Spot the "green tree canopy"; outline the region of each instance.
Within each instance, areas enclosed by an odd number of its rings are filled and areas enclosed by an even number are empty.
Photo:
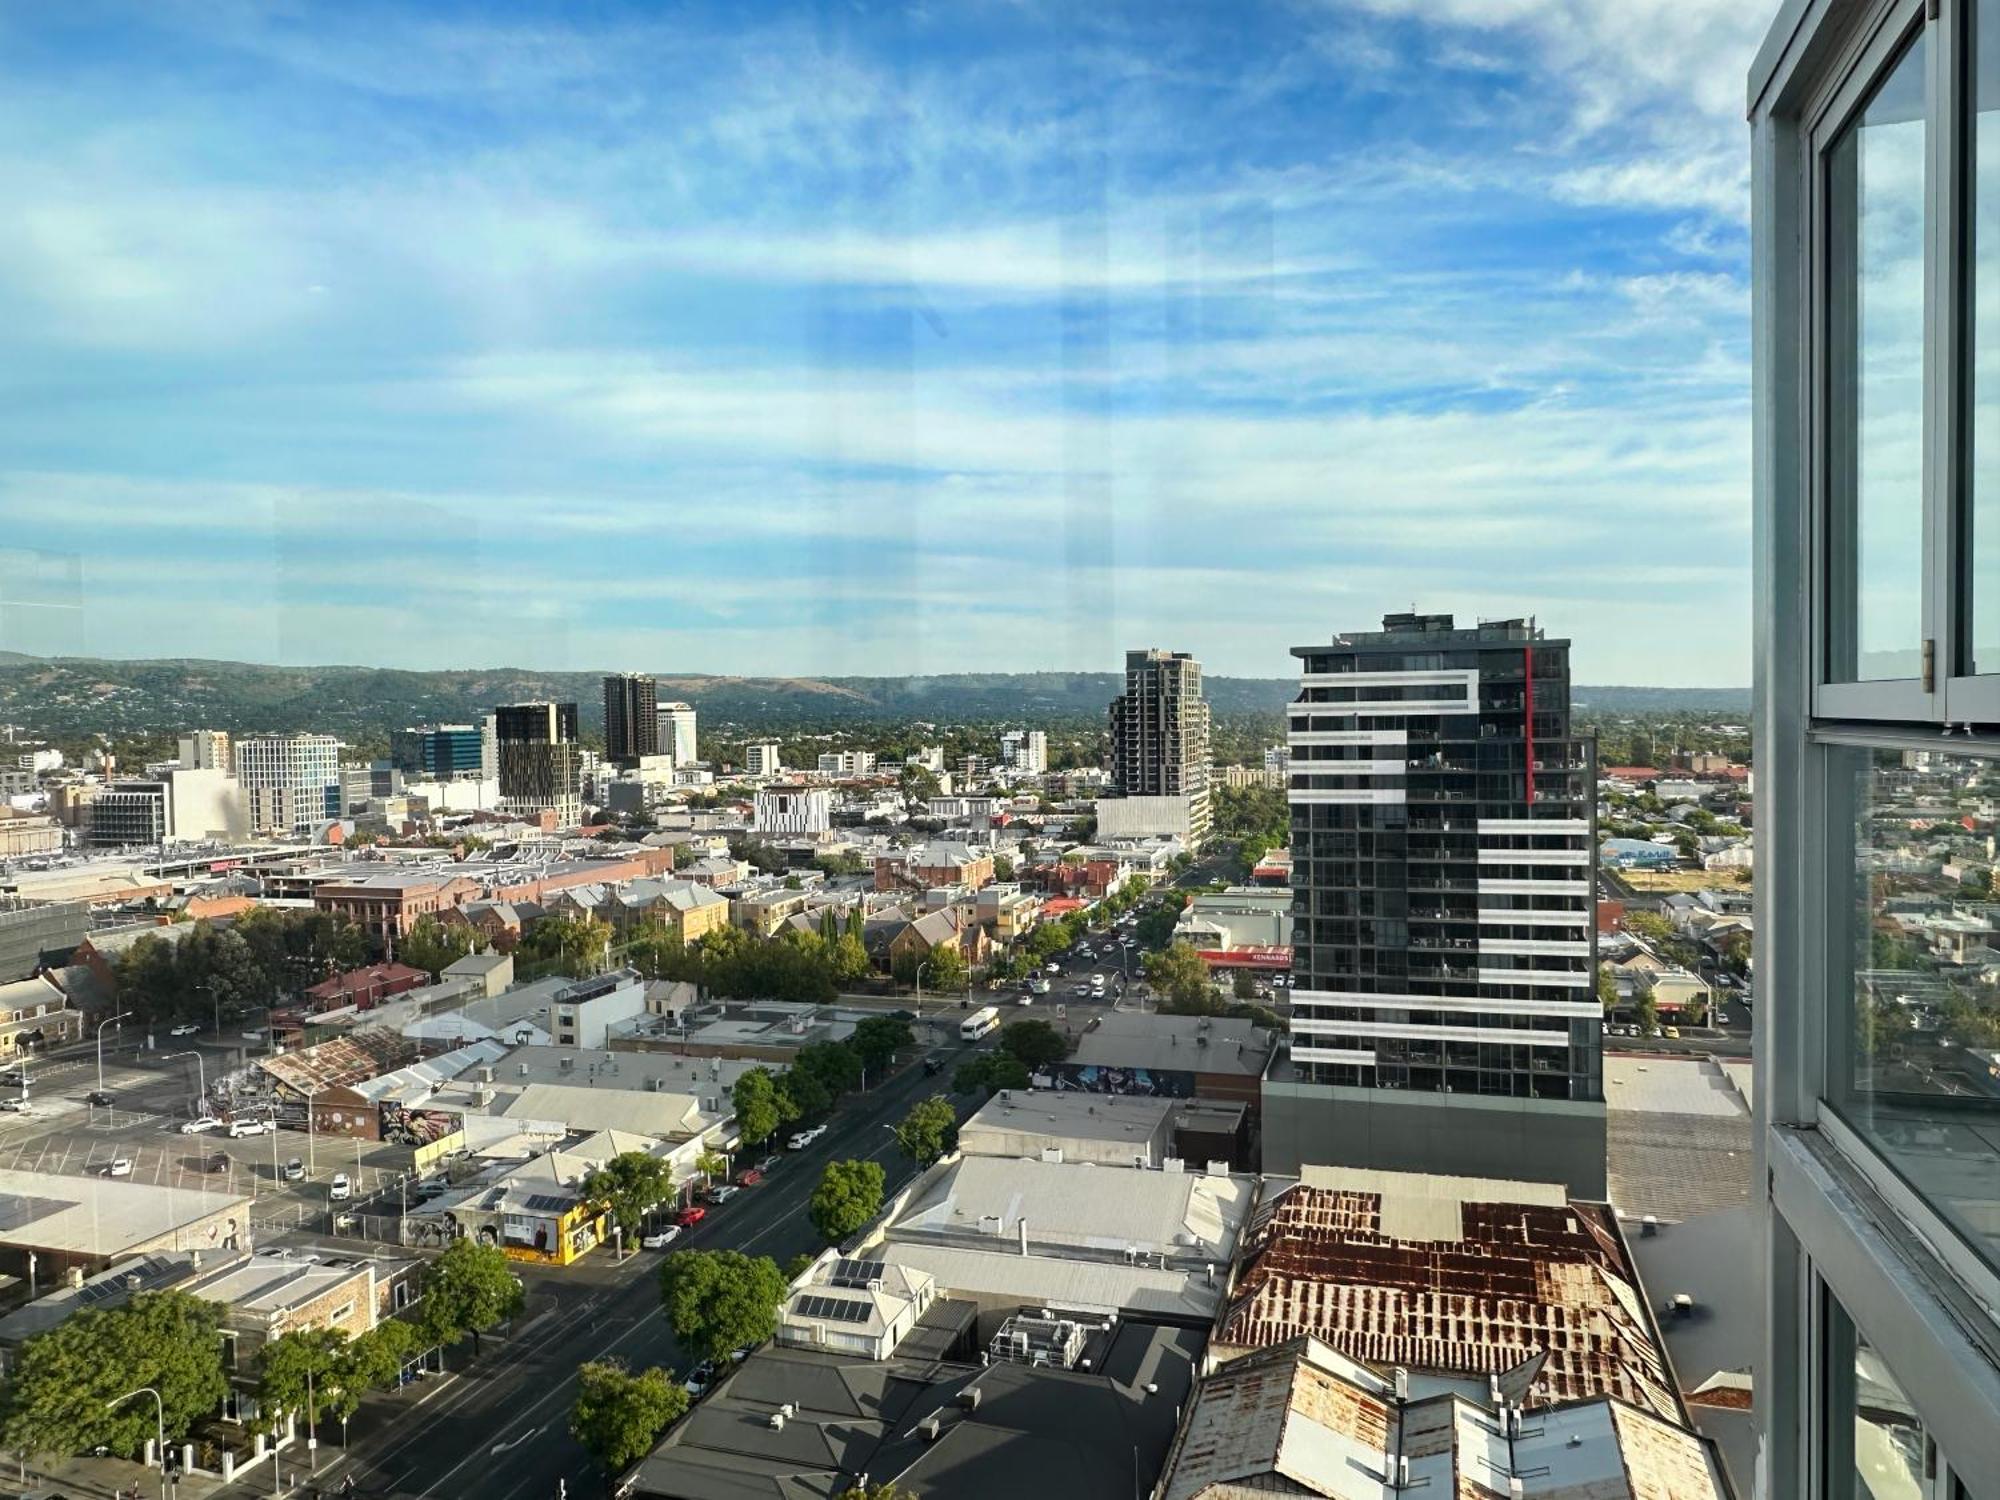
[[[964,990],[969,977],[969,969],[962,953],[955,944],[947,942],[933,947],[924,960],[923,980],[930,989],[938,993],[955,993]]]
[[[894,1131],[899,1147],[921,1168],[928,1167],[956,1147],[958,1132],[957,1113],[946,1097],[937,1095],[915,1103]]]
[[[1147,954],[1144,963],[1147,979],[1172,1009],[1186,1013],[1204,1013],[1216,1008],[1216,997],[1207,966],[1191,943],[1182,940],[1173,942],[1164,951]]]
[[[801,1069],[795,1064],[777,1079],[777,1093],[781,1120],[787,1123],[803,1119],[813,1119],[825,1114],[834,1102],[833,1096],[816,1074]]]
[[[337,1328],[324,1327],[291,1330],[265,1344],[259,1355],[259,1401],[267,1427],[275,1428],[285,1412],[300,1413],[310,1425],[317,1425],[321,1414],[344,1392],[342,1376],[348,1371],[347,1333]]]
[[[953,1073],[953,1091],[959,1093],[976,1093],[982,1090],[991,1092],[1003,1089],[1027,1089],[1030,1084],[1029,1072],[1019,1061],[1003,1053],[983,1054],[959,1065]]]
[[[865,1158],[830,1162],[809,1201],[808,1216],[821,1237],[830,1244],[845,1239],[871,1221],[880,1211],[885,1185],[885,1174],[880,1163]]]
[[[628,1237],[638,1234],[649,1212],[674,1194],[675,1185],[669,1162],[641,1151],[626,1151],[595,1167],[585,1178],[581,1187],[588,1198],[605,1206]]]
[[[1249,1001],[1256,998],[1257,988],[1253,974],[1248,969],[1240,969],[1235,972],[1232,983],[1232,991],[1235,999],[1241,1001]]]
[[[740,1076],[732,1090],[732,1100],[738,1133],[747,1146],[760,1145],[774,1135],[782,1120],[778,1091],[772,1074],[766,1068],[752,1068]]]
[[[578,1369],[578,1391],[570,1422],[570,1432],[609,1475],[616,1475],[649,1454],[661,1434],[689,1408],[689,1392],[658,1366],[634,1373],[618,1360],[584,1362]]]
[[[221,1308],[178,1291],[138,1293],[121,1309],[81,1311],[22,1346],[3,1392],[6,1445],[22,1453],[76,1454],[101,1445],[119,1454],[136,1455],[156,1432],[155,1409],[147,1397],[112,1408],[111,1402],[144,1385],[160,1391],[169,1441],[183,1437],[195,1421],[215,1410],[227,1393],[220,1334]]]
[[[843,1042],[814,1042],[800,1048],[792,1066],[792,1071],[801,1072],[818,1080],[832,1100],[859,1086],[862,1075],[861,1060],[853,1047]]]
[[[771,1257],[752,1257],[734,1250],[686,1251],[670,1254],[662,1265],[660,1279],[662,1303],[670,1326],[685,1347],[700,1358],[722,1360],[738,1347],[756,1344],[772,1336],[787,1289],[786,1280]]]
[[[561,973],[576,977],[584,977],[600,972],[608,952],[611,934],[607,924],[593,917],[572,917],[553,915],[543,917],[526,931],[518,951],[527,960],[548,965]]]
[[[999,1039],[1000,1051],[1014,1059],[1030,1072],[1062,1059],[1068,1054],[1068,1043],[1052,1024],[1044,1020],[1030,1019],[1010,1023],[1002,1029]]]
[[[869,1016],[857,1023],[848,1043],[859,1056],[868,1073],[879,1078],[897,1051],[914,1045],[914,1036],[907,1022],[888,1016]]]
[[[495,1246],[482,1245],[469,1238],[459,1238],[426,1268],[418,1319],[421,1332],[433,1344],[453,1344],[470,1332],[477,1350],[480,1332],[519,1312],[524,1303],[524,1290],[503,1252]]]
[[[443,969],[472,951],[478,936],[470,926],[457,924],[445,925],[429,915],[419,919],[410,932],[398,944],[397,956],[404,963],[428,972],[434,981],[439,978]]]
[[[1604,1011],[1609,1012],[1617,1006],[1620,998],[1617,985],[1615,972],[1609,963],[1599,963],[1597,970],[1595,987],[1597,996]]]

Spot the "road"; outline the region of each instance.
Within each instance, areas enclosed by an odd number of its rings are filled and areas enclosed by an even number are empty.
[[[484,1500],[540,1500],[557,1495],[559,1480],[577,1498],[601,1492],[602,1478],[566,1429],[580,1363],[619,1357],[635,1368],[659,1365],[681,1371],[687,1363],[659,1311],[656,1275],[662,1256],[641,1250],[620,1263],[602,1251],[567,1269],[523,1269],[531,1298],[528,1318],[506,1339],[489,1339],[485,1355],[448,1379],[372,1403],[357,1421],[351,1458],[333,1448],[319,1479],[336,1484],[352,1473],[360,1493],[409,1500],[443,1500],[476,1493]],[[947,1088],[950,1070],[976,1050],[953,1038],[941,1046],[946,1069],[935,1077],[912,1065],[873,1092],[850,1097],[833,1117],[829,1133],[804,1151],[787,1153],[765,1181],[744,1191],[678,1242],[675,1248],[732,1249],[773,1257],[782,1267],[793,1255],[822,1247],[806,1216],[806,1203],[827,1161],[857,1156],[883,1162],[891,1195],[916,1174],[888,1131],[916,1099]],[[237,1486],[240,1495],[268,1493],[268,1481]]]

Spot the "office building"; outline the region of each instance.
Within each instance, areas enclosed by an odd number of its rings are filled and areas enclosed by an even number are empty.
[[[669,758],[671,765],[676,768],[698,761],[697,710],[687,702],[673,701],[658,704],[656,716],[658,753]]]
[[[487,728],[484,724],[442,724],[412,727],[391,732],[389,764],[395,769],[414,779],[445,780],[486,775]]]
[[[1110,704],[1111,773],[1116,794],[1132,798],[1185,798],[1185,823],[1191,845],[1206,839],[1210,820],[1210,713],[1202,692],[1201,665],[1188,654],[1155,650],[1135,650],[1126,653],[1124,693]]]
[[[2000,652],[1996,651],[1992,346],[1996,177],[1990,127],[2000,84],[1992,43],[2000,17],[1991,0],[1858,4],[1795,0],[1783,6],[1752,71],[1753,633],[1757,864],[1754,913],[1756,1181],[1763,1218],[1765,1344],[1754,1365],[1763,1495],[1989,1497],[2000,1493],[2000,1060],[1995,1048],[1993,940],[1960,941],[1968,920],[1990,929],[1991,904],[1960,877],[1985,862],[2000,771]]]
[[[237,777],[248,800],[251,829],[259,833],[305,834],[340,815],[339,741],[331,735],[299,734],[245,738],[232,747]]]
[[[853,777],[871,774],[875,768],[876,758],[873,752],[862,750],[847,750],[820,754],[817,759],[817,770],[819,774],[841,777]]]
[[[1045,773],[1048,767],[1047,737],[1045,732],[1037,730],[1013,730],[1002,734],[1000,742],[1002,760],[1009,768],[1021,773],[1037,775]]]
[[[655,679],[647,674],[616,674],[603,678],[606,760],[621,766],[635,766],[640,760],[660,753],[659,717]]]
[[[779,745],[774,741],[748,744],[745,749],[745,767],[747,774],[754,776],[776,776],[782,772]]]
[[[576,827],[582,819],[582,748],[577,742],[578,711],[575,703],[534,702],[500,707],[495,713],[499,787],[503,810],[530,819],[552,819],[554,828]]]
[[[753,827],[760,833],[771,835],[810,835],[827,832],[831,827],[832,795],[826,788],[779,788],[759,790],[755,795]]]
[[[1387,616],[1381,628],[1293,649],[1303,669],[1289,724],[1294,916],[1290,1061],[1265,1083],[1265,1169],[1292,1173],[1302,1162],[1484,1176],[1520,1175],[1523,1162],[1592,1201],[1606,1196],[1600,1005],[1595,994],[1593,746],[1570,729],[1568,645],[1520,619],[1459,628],[1448,614]]]
[[[219,770],[227,774],[233,770],[230,736],[225,731],[203,729],[180,736],[178,743],[178,760],[182,767],[190,769]]]

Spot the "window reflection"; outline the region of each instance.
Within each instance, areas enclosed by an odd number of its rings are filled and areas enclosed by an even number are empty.
[[[1926,1430],[1899,1383],[1867,1340],[1840,1311],[1836,1316],[1847,1325],[1844,1340],[1852,1345],[1852,1360],[1842,1364],[1853,1372],[1847,1388],[1853,1423],[1853,1495],[1856,1500],[1922,1500],[1929,1492],[1925,1479]]]
[[[1924,82],[1926,42],[1919,32],[1828,153],[1830,228],[1829,539],[1830,677],[1838,681],[1912,678],[1921,674],[1922,608],[1922,469],[1925,156]]]
[[[1908,1181],[1989,1258],[2000,1260],[2000,929],[2000,906],[1994,895],[1995,830],[2000,814],[2000,762],[1938,752],[1847,749],[1835,755],[1835,817],[1853,828],[1850,943],[1852,980],[1845,1013],[1833,1023],[1835,1078],[1841,1081],[1840,1112],[1884,1153]]]

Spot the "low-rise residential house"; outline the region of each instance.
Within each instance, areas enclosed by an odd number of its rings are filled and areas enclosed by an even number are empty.
[[[446,966],[441,972],[440,981],[469,980],[475,984],[480,995],[490,998],[504,992],[514,982],[514,964],[511,954],[497,952],[471,952]]]
[[[1677,967],[1667,967],[1635,974],[1635,992],[1650,996],[1655,1009],[1662,1017],[1672,1017],[1699,1011],[1705,1013],[1710,1001],[1709,986],[1696,975]]]
[[[57,1044],[83,1039],[83,1013],[70,1008],[67,994],[46,975],[36,975],[16,982],[0,984],[0,1058],[24,1051],[38,1051]]]
[[[955,910],[947,909],[930,913],[906,924],[887,944],[888,963],[892,969],[907,956],[919,962],[941,946],[954,946],[970,966],[982,965],[991,955],[992,941],[983,928],[975,924],[964,923]]]
[[[787,920],[806,911],[811,899],[809,892],[779,888],[740,896],[727,903],[732,924],[760,939],[768,939],[777,933]]]
[[[1004,947],[1026,936],[1039,923],[1042,907],[1040,895],[1024,890],[1018,882],[988,884],[976,893],[973,915],[978,924],[985,928],[995,943]]]
[[[711,854],[698,859],[678,872],[691,881],[714,889],[718,889],[737,885],[748,879],[751,873],[751,865],[731,857]]]
[[[308,1014],[318,1014],[348,1006],[368,1010],[388,999],[431,983],[429,973],[400,963],[389,962],[340,973],[307,988],[301,994],[301,1008]]]
[[[627,938],[644,925],[666,929],[683,944],[694,942],[729,923],[730,901],[709,886],[690,879],[634,881],[610,891],[606,910],[615,932]]]

